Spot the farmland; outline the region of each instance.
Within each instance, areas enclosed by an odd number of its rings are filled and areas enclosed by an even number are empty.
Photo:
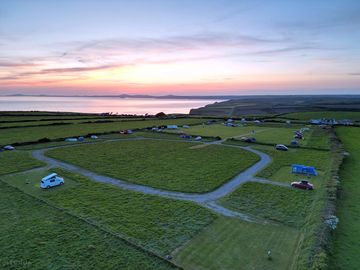
[[[255,155],[244,150],[216,145],[212,145],[201,148],[191,148],[195,145],[184,142],[160,141],[143,140],[145,141],[125,141],[109,142],[98,144],[75,146],[71,148],[61,148],[52,150],[46,153],[48,156],[78,165],[84,168],[91,169],[95,172],[134,183],[165,189],[188,192],[204,192],[213,190],[256,162],[259,158]],[[216,157],[223,156],[221,160]],[[113,162],[106,162],[110,159]],[[102,166],[97,166],[97,164],[102,164]]]
[[[31,169],[45,165],[45,164],[33,158],[29,152],[2,152],[4,153],[0,153],[0,175],[12,173]]]

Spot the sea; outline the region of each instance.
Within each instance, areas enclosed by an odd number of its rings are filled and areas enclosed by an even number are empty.
[[[0,111],[41,111],[64,112],[100,113],[110,112],[116,114],[134,114],[138,115],[151,114],[155,114],[159,112],[163,112],[167,114],[172,113],[180,113],[187,114],[193,108],[198,108],[216,102],[220,102],[224,100],[200,99],[177,99],[139,98],[102,97],[61,97],[39,96],[0,96]]]

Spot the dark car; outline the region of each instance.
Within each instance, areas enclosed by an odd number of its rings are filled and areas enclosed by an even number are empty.
[[[256,138],[252,137],[250,138],[246,138],[245,142],[252,143],[256,142]]]
[[[291,186],[296,188],[308,190],[312,190],[314,189],[314,185],[310,183],[306,180],[302,180],[298,182],[293,182],[292,181]]]

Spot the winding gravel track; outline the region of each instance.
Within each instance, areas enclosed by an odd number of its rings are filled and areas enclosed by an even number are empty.
[[[227,195],[246,182],[255,181],[270,184],[279,184],[277,183],[266,179],[254,178],[255,174],[264,168],[271,162],[271,158],[266,154],[248,147],[244,147],[231,145],[222,145],[228,147],[234,147],[243,149],[253,153],[260,157],[260,161],[259,161],[238,175],[228,182],[211,192],[199,194],[197,193],[186,193],[164,190],[147,186],[130,183],[126,181],[102,175],[100,175],[86,169],[45,156],[46,151],[56,148],[68,147],[70,146],[62,146],[37,150],[32,152],[33,156],[37,159],[47,163],[49,167],[59,167],[85,176],[94,181],[113,185],[125,189],[147,194],[159,196],[174,199],[194,202],[215,212],[222,215],[232,217],[238,217],[247,221],[256,221],[256,218],[250,216],[242,213],[230,210],[216,203],[216,201]],[[219,144],[223,141],[218,141],[216,142],[212,142],[209,144]],[[126,140],[139,140],[139,138],[134,138]],[[142,139],[147,140],[147,138],[143,138]]]

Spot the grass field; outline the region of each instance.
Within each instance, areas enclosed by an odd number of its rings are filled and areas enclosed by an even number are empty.
[[[168,263],[127,243],[121,239],[63,212],[41,202],[0,181],[0,216],[0,227],[1,231],[0,238],[0,255],[0,269],[14,269],[18,270],[33,269],[110,269],[177,269]]]
[[[281,116],[283,117],[302,120],[319,119],[323,118],[332,119],[334,118],[339,120],[344,119],[350,119],[356,121],[360,121],[360,112],[356,112],[336,111],[319,111],[317,112],[307,112],[291,113],[283,115]]]
[[[0,135],[0,145],[12,144],[17,143],[36,141],[42,138],[54,139],[75,136],[81,136],[93,133],[99,133],[115,131],[119,131],[125,129],[132,129],[150,127],[156,125],[176,124],[180,125],[185,124],[194,124],[203,122],[204,120],[193,118],[188,118],[184,119],[178,119],[156,120],[132,121],[101,123],[94,123],[78,124],[59,126],[45,126],[21,128],[10,128],[1,130]]]
[[[268,184],[256,183],[246,183],[229,195],[221,200],[222,205],[233,210],[247,213],[264,218],[284,223],[288,225],[299,227],[303,225],[305,219],[311,210],[311,206],[313,202],[314,194],[317,190],[311,191],[305,191],[292,188],[281,187]]]
[[[189,128],[181,128],[178,130],[172,132],[175,132],[182,131],[190,135],[209,136],[214,136],[214,137],[218,136],[222,138],[223,139],[231,137],[241,136],[245,136],[248,134],[250,135],[253,130],[258,131],[264,129],[263,127],[259,126],[255,126],[233,127],[229,127],[225,126],[222,124],[213,124],[211,125],[198,125],[192,126]]]
[[[360,241],[360,183],[359,179],[360,171],[360,143],[359,145],[360,132],[360,128],[349,128],[342,127],[336,128],[336,132],[343,143],[345,148],[350,154],[350,156],[346,157],[340,172],[340,178],[342,190],[341,191],[337,211],[337,215],[339,219],[339,225],[335,232],[332,259],[330,264],[332,269],[360,269],[359,245]]]
[[[0,175],[12,173],[27,170],[38,167],[44,166],[45,164],[33,158],[29,152],[7,151],[3,151],[5,152],[0,152]]]
[[[175,262],[186,269],[197,270],[244,270],[251,269],[284,270],[291,269],[292,257],[297,244],[298,231],[296,229],[279,225],[278,226],[264,225],[243,222],[237,219],[225,218],[219,218],[175,254]],[[272,256],[272,260],[267,259],[267,250],[271,250]]]
[[[179,201],[128,191],[109,185],[92,182],[84,177],[58,169],[57,171],[65,180],[65,185],[45,191],[39,189],[39,180],[50,172],[40,171],[12,176],[2,177],[3,180],[31,195],[40,198],[53,205],[65,209],[65,211],[90,221],[100,227],[111,231],[145,248],[163,256],[190,239],[198,232],[214,220],[216,216],[206,209],[189,202]]]
[[[71,148],[62,148],[51,150],[47,153],[48,156],[78,165],[91,170],[100,174],[106,175],[131,182],[155,187],[164,189],[188,192],[205,192],[213,190],[256,162],[259,159],[257,155],[244,150],[218,145],[210,145],[206,147],[194,149],[190,147],[197,145],[184,142],[142,140],[144,141],[121,141],[75,146]]]

